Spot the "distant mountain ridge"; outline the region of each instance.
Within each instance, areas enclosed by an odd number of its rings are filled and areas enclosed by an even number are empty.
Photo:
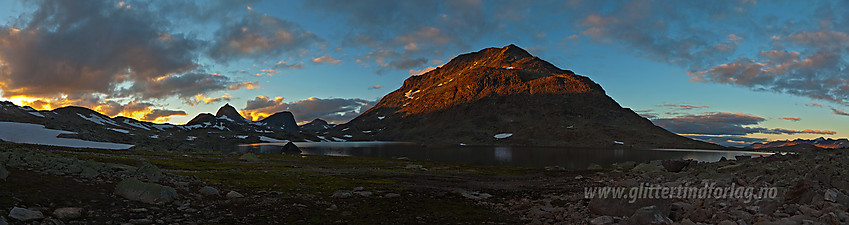
[[[488,48],[475,52],[459,55],[442,66],[422,75],[409,77],[400,88],[384,96],[376,106],[346,124],[331,129],[331,135],[352,135],[354,140],[382,140],[411,141],[429,144],[451,144],[554,146],[597,147],[626,146],[644,148],[708,148],[719,149],[723,147],[678,136],[652,124],[629,109],[623,108],[606,94],[602,87],[588,78],[557,67],[514,45],[509,45],[501,48]]]
[[[751,149],[755,149],[774,148],[779,147],[792,146],[804,144],[808,144],[822,148],[830,149],[849,148],[849,139],[844,138],[840,139],[836,139],[826,138],[821,137],[812,140],[806,139],[787,140],[762,143],[756,143],[745,147]]]

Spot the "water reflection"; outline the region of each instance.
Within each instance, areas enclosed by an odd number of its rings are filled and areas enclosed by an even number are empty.
[[[613,164],[627,161],[644,162],[654,160],[679,159],[689,159],[704,162],[714,162],[722,158],[733,159],[737,156],[747,156],[758,157],[770,155],[771,153],[736,151],[663,149],[601,149],[567,148],[521,147],[497,146],[480,147],[464,146],[438,147],[426,147],[412,143],[390,142],[295,142],[306,155],[359,156],[393,158],[404,157],[414,160],[487,165],[533,167],[558,166],[574,169],[582,169],[593,163],[607,167]],[[254,144],[239,145],[235,150],[242,152],[267,153],[281,153],[283,143],[260,143]]]

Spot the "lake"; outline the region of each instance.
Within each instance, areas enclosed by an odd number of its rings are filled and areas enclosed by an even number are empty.
[[[723,157],[734,160],[736,156],[764,157],[773,153],[741,151],[707,150],[673,149],[637,149],[617,148],[605,149],[582,148],[540,147],[486,146],[456,146],[426,147],[414,143],[394,142],[293,142],[302,150],[304,155],[356,156],[388,158],[396,158],[405,157],[411,160],[484,165],[530,167],[560,166],[569,169],[581,169],[586,168],[593,163],[608,167],[615,163],[630,161],[639,162],[646,162],[654,160],[687,159],[703,162],[713,162],[718,161]],[[235,150],[244,153],[281,153],[282,146],[286,143],[259,143],[239,145]]]

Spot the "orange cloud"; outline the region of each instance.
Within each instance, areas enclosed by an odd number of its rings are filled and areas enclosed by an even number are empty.
[[[316,58],[315,57],[312,61],[316,63],[325,63],[336,64],[341,62],[341,60],[338,60],[334,58],[331,56],[326,55]]]
[[[796,121],[800,121],[801,119],[802,118],[790,117],[783,117],[778,119],[793,121],[795,122]]]

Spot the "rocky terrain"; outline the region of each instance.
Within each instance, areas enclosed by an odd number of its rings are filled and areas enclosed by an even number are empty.
[[[723,147],[678,136],[654,125],[627,108],[623,108],[606,94],[602,88],[587,77],[557,67],[528,53],[514,44],[500,48],[491,48],[458,56],[439,68],[418,76],[409,77],[400,88],[383,97],[376,106],[346,124],[335,127],[330,133],[336,135],[352,135],[354,140],[383,140],[410,141],[432,144],[450,144],[548,146],[603,147],[622,145],[641,148],[646,147],[721,149]]]
[[[775,155],[762,158],[741,158],[710,163],[682,161],[626,162],[607,168],[592,166],[584,170],[570,171],[558,167],[536,168],[493,167],[354,157],[308,156],[277,154],[228,154],[164,153],[79,149],[0,143],[0,203],[3,220],[9,224],[302,224],[373,224],[377,223],[400,224],[420,223],[427,224],[706,224],[848,224],[849,184],[842,176],[848,173],[849,155],[842,150],[814,151],[804,154]],[[703,198],[637,199],[633,204],[627,199],[587,198],[587,188],[608,186],[630,188],[642,184],[675,187],[685,185],[700,187],[706,184],[724,187],[776,188],[774,198]]]

